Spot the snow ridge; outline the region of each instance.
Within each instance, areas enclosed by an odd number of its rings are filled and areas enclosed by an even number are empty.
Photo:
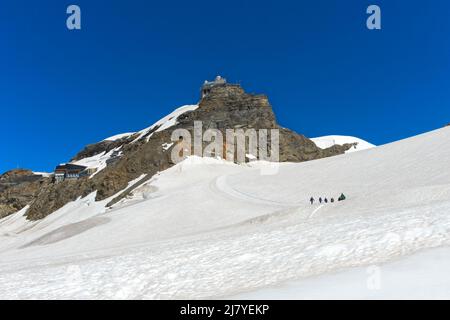
[[[330,135],[326,136],[314,138],[311,139],[319,148],[324,149],[331,147],[335,145],[340,145],[356,143],[358,144],[345,152],[350,153],[363,150],[370,149],[376,147],[376,146],[362,139],[350,136]]]

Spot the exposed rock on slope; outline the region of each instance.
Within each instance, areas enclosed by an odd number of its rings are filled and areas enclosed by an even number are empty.
[[[22,209],[34,200],[42,187],[46,185],[50,184],[50,179],[36,174],[29,170],[19,169],[6,172],[6,173],[0,176],[0,219]]]
[[[290,130],[281,127],[277,124],[276,119],[268,99],[266,95],[254,95],[245,93],[243,89],[237,85],[225,85],[212,88],[209,94],[200,102],[200,106],[197,110],[181,115],[178,119],[179,123],[178,127],[184,128],[192,131],[193,127],[194,121],[202,121],[204,131],[211,128],[218,129],[225,134],[225,129],[280,129],[280,162],[290,161],[297,162],[311,160],[344,153],[352,145],[344,146],[339,146],[323,150],[319,148],[309,139]]]
[[[87,146],[81,151],[71,160],[72,162],[81,160],[82,159],[92,157],[99,154],[106,152],[108,152],[121,146],[133,140],[132,138],[128,137],[129,138],[124,138],[112,141],[106,140],[93,144]]]
[[[174,129],[182,128],[190,131],[193,137],[194,121],[202,121],[203,131],[212,128],[221,130],[225,136],[225,129],[280,129],[280,161],[288,161],[297,162],[310,160],[342,154],[353,145],[336,146],[326,149],[320,149],[310,140],[305,137],[287,129],[280,127],[277,123],[267,96],[247,94],[239,85],[226,85],[213,87],[208,95],[201,100],[198,107],[194,110],[182,113],[172,127],[161,130],[161,125],[156,126],[144,135],[140,134],[128,135],[120,139],[112,141],[104,141],[88,146],[75,156],[73,160],[79,160],[90,157],[121,147],[122,154],[119,160],[111,164],[91,178],[85,178],[75,181],[65,181],[59,184],[47,183],[42,186],[37,194],[29,198],[31,204],[27,214],[28,219],[34,220],[42,218],[81,196],[85,196],[92,192],[97,190],[97,200],[103,200],[116,194],[127,187],[129,182],[145,174],[147,179],[160,171],[167,169],[173,165],[170,156],[172,147],[167,149],[164,145],[171,143],[171,134]],[[120,197],[109,202],[113,205]],[[126,192],[120,196],[126,196]]]

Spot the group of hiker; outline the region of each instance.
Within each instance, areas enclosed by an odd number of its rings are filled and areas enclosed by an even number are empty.
[[[326,198],[319,197],[318,201],[320,204],[325,203],[325,204],[329,202],[332,203],[336,202],[335,201],[334,198],[332,198],[329,200],[325,197]],[[342,192],[338,199],[338,201],[344,201],[346,198],[344,194]],[[311,205],[313,205],[315,202],[314,196],[310,198]]]

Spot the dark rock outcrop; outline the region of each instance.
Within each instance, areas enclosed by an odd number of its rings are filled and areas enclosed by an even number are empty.
[[[43,177],[42,175],[38,175],[29,170],[18,169],[16,170],[9,171],[0,176],[0,218],[5,217],[22,209],[36,199],[39,192],[42,187],[51,183],[51,179]]]

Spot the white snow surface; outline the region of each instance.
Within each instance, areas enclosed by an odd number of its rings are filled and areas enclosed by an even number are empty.
[[[0,221],[0,299],[192,299],[233,297],[244,298],[393,298],[450,298],[448,269],[450,257],[450,172],[446,159],[450,159],[450,128],[443,128],[423,135],[359,152],[297,164],[282,163],[274,175],[262,175],[264,163],[239,166],[222,160],[193,157],[157,175],[136,189],[133,194],[110,209],[106,208],[109,199],[95,203],[95,193],[73,202],[38,222],[27,221],[23,216],[27,208]],[[375,295],[365,286],[366,268],[375,265],[380,266],[382,289],[387,284],[396,286],[393,290],[378,290]],[[309,197],[338,197],[342,191],[347,197],[346,201],[323,205],[309,205]],[[411,288],[423,291],[421,295]]]
[[[174,143],[165,143],[161,145],[163,146],[162,147],[164,151],[166,151],[172,147]]]
[[[108,138],[107,138],[102,141],[115,141],[125,138],[129,137],[135,134],[134,132],[130,133],[126,133],[118,134]]]
[[[34,175],[41,175],[43,177],[49,177],[53,174],[52,173],[42,172],[33,172]]]
[[[163,131],[177,124],[177,118],[184,113],[188,111],[192,111],[198,108],[198,105],[186,105],[178,108],[168,115],[158,121],[151,126],[138,132],[124,133],[115,135],[111,137],[105,139],[102,141],[115,141],[132,136],[138,134],[137,138],[132,142],[135,142],[143,138],[148,133],[156,128],[155,132]],[[91,178],[101,171],[107,166],[106,161],[111,158],[112,152],[120,150],[121,146],[109,152],[104,152],[94,156],[78,160],[71,163],[84,166],[91,168],[96,168],[98,171],[91,175]],[[166,144],[167,150],[172,145]],[[147,142],[151,135],[151,134],[147,136]]]
[[[176,109],[172,112],[155,123],[151,126],[138,132],[133,132],[127,133],[118,134],[108,138],[107,138],[102,141],[115,141],[135,135],[137,133],[139,133],[139,135],[135,141],[139,140],[144,136],[150,131],[157,127],[159,128],[155,132],[162,131],[176,125],[176,121],[179,116],[188,111],[196,110],[200,106],[196,105],[185,105]]]
[[[450,268],[450,248],[446,247],[423,251],[402,259],[398,259],[385,264],[354,268],[334,273],[308,278],[301,281],[290,281],[281,285],[241,294],[226,298],[244,300],[258,300],[271,299],[279,300],[294,299],[305,300],[309,299],[332,300],[358,300],[362,299],[381,300],[393,299],[398,300],[412,299],[416,300],[443,299],[448,299],[450,295],[450,278],[447,273]]]
[[[311,139],[319,148],[324,149],[331,147],[335,145],[341,145],[353,143],[357,143],[358,144],[345,152],[350,153],[363,150],[370,149],[376,146],[362,139],[350,136],[330,135],[326,136],[314,138]]]
[[[196,105],[186,105],[178,108],[168,115],[164,117],[151,126],[143,130],[139,131],[139,136],[132,142],[138,141],[150,132],[156,128],[155,132],[163,131],[177,124],[177,118],[181,115],[187,112],[196,110],[200,106]],[[151,133],[147,138],[147,142],[150,137],[151,137]]]

